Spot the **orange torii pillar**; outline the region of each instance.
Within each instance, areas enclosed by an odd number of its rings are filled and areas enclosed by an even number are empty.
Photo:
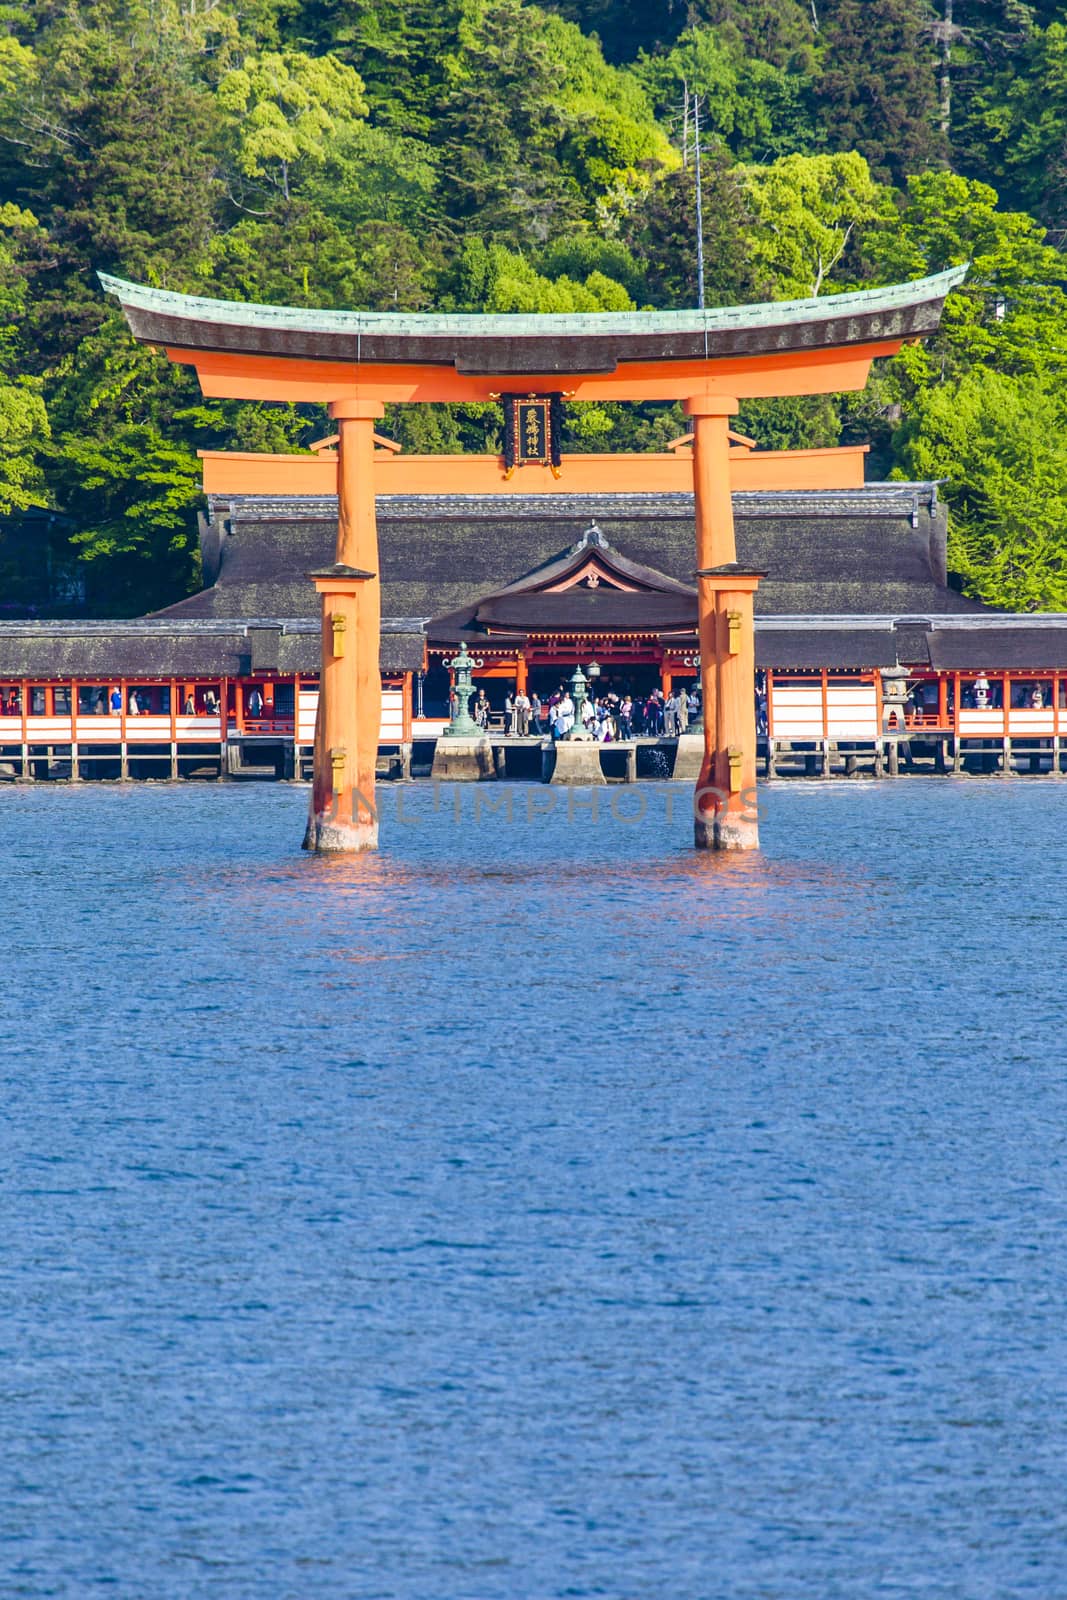
[[[759,845],[756,805],[756,742],[753,599],[761,574],[745,571],[737,565],[729,464],[729,418],[739,409],[736,399],[703,396],[689,399],[686,408],[693,421],[693,467],[695,506],[699,636],[705,749],[694,801],[696,848],[722,850],[755,850]]]
[[[385,410],[378,401],[344,400],[329,405],[339,433],[337,470],[338,524],[335,566],[310,574],[322,598],[322,662],[316,729],[311,807],[304,848],[321,852],[348,852],[378,848],[378,820],[375,799],[376,765],[381,722],[380,631],[381,606],[374,480],[374,426]]]

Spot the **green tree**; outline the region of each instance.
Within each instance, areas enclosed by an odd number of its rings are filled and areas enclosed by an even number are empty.
[[[836,396],[789,396],[778,399],[755,400],[746,402],[736,416],[737,431],[755,438],[761,449],[778,450],[806,449],[837,446],[841,441],[842,417]]]
[[[444,207],[450,221],[513,247],[540,246],[587,221],[613,232],[657,170],[677,163],[636,78],[606,66],[596,46],[572,26],[516,0],[491,0],[478,20],[463,31],[462,50],[442,97],[435,137],[441,149],[440,178]]]
[[[741,36],[732,28],[720,30],[707,27],[687,30],[670,52],[643,56],[635,68],[662,120],[673,122],[677,138],[693,141],[693,122],[685,123],[685,92],[700,97],[700,124],[705,137],[719,141],[741,160],[764,162],[814,145],[815,131],[811,108],[812,76],[806,61],[781,66],[747,54]]]
[[[450,309],[502,312],[587,312],[634,309],[634,304],[625,287],[594,266],[582,281],[561,271],[549,276],[538,272],[524,254],[474,236],[467,238],[451,280]]]
[[[916,0],[818,0],[822,53],[815,98],[817,115],[827,147],[833,151],[856,151],[865,157],[876,180],[902,183],[907,176],[943,162],[947,152],[939,127],[937,72],[938,58],[928,18]]]
[[[439,153],[424,141],[404,138],[363,121],[345,121],[336,126],[326,148],[325,159],[306,174],[304,194],[342,227],[351,230],[369,222],[400,224],[426,238],[439,235],[440,209],[437,194]]]
[[[1009,202],[1026,208],[1058,230],[1067,224],[1067,24],[1058,20],[1045,29],[1028,32],[1017,49],[980,85],[965,107],[961,137],[966,165],[980,164],[982,172],[995,180]]]
[[[597,42],[584,36],[577,27],[550,16],[543,20],[545,50],[558,75],[555,93],[567,117],[567,133],[557,153],[581,193],[596,196],[592,216],[605,231],[612,232],[631,207],[633,200],[647,189],[654,174],[678,166],[678,157],[653,116],[653,108],[637,74],[607,65]]]
[[[693,0],[689,8],[691,20],[712,25],[737,37],[748,56],[794,73],[808,73],[815,66],[817,32],[814,23],[819,14],[818,0],[814,9],[809,0],[727,0]]]
[[[50,503],[42,459],[50,437],[50,425],[39,381],[20,372],[26,361],[25,320],[32,270],[32,251],[44,235],[33,215],[9,203],[0,205],[0,515]]]
[[[575,281],[586,281],[592,273],[600,273],[622,286],[635,304],[645,299],[645,269],[631,249],[622,239],[587,231],[572,234],[553,240],[535,257],[534,264],[540,273],[551,279],[565,276]]]
[[[1015,378],[977,365],[956,381],[929,390],[919,397],[897,443],[903,473],[916,478],[946,480],[950,503],[950,566],[963,577],[969,593],[994,605],[1022,611],[1067,610],[1067,440],[1062,402],[1032,377]]]
[[[978,364],[1015,374],[1061,375],[1067,358],[1067,299],[1062,288],[1063,257],[1046,244],[1043,228],[1025,213],[999,210],[997,193],[987,185],[948,172],[923,174],[909,181],[907,199],[898,214],[866,232],[862,248],[882,281],[903,281],[967,262],[971,264],[965,284],[948,298],[939,334],[905,350],[893,364],[905,402],[936,382],[951,380]]]
[[[625,238],[636,260],[643,262],[647,301],[659,308],[688,308],[697,305],[696,206],[694,167],[664,174],[635,208],[626,224]],[[702,174],[706,303],[710,305],[731,305],[764,298],[770,280],[755,258],[750,239],[754,215],[742,168],[731,163],[722,148],[710,144],[704,154]]]
[[[320,167],[326,162],[330,141],[341,127],[365,116],[367,107],[359,74],[333,56],[313,57],[294,51],[253,54],[223,76],[218,88],[218,102],[225,113],[233,144],[237,171],[245,180],[253,180],[256,192],[276,190],[288,208],[293,196],[293,188],[306,168]],[[233,198],[244,209],[240,193]]]
[[[766,167],[748,167],[743,175],[754,220],[750,243],[754,259],[773,281],[778,299],[819,295],[842,262],[857,230],[885,213],[888,197],[878,189],[862,156],[850,153],[841,155],[787,156]]]
[[[482,0],[358,0],[304,0],[298,14],[299,35],[320,50],[329,50],[354,67],[362,79],[374,124],[400,136],[430,139],[435,131],[439,101],[461,55],[460,31],[476,23],[485,6]]]
[[[61,25],[33,59],[0,76],[0,133],[8,152],[9,198],[20,199],[46,221],[65,275],[77,274],[83,282],[90,271],[102,267],[161,281],[184,278],[191,262],[200,261],[212,233],[219,188],[216,176],[218,117],[212,96],[152,48],[102,31],[79,27],[76,15]],[[68,299],[75,286],[68,280],[63,286]]]
[[[122,425],[105,437],[66,436],[57,461],[56,482],[63,503],[79,526],[72,542],[93,570],[106,569],[106,581],[93,584],[97,594],[106,594],[106,614],[123,616],[161,607],[193,589],[198,571],[193,511],[200,499],[200,464],[192,447],[172,432],[163,432],[154,422]]]
[[[42,446],[48,441],[50,434],[47,412],[37,381],[26,378],[12,383],[0,378],[0,514],[50,504],[50,498],[42,463]]]

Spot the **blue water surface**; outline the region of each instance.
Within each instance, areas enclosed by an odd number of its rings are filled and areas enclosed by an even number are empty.
[[[1063,1063],[1067,788],[1053,780],[910,780],[768,787],[760,855],[717,859],[692,852],[686,794],[652,786],[576,798],[519,786],[385,790],[380,854],[315,860],[299,852],[307,791],[285,786],[6,786],[0,794],[4,879],[0,1269],[0,1595],[252,1600],[527,1600],[578,1595],[627,1600],[976,1600],[1067,1595],[1067,1072]]]

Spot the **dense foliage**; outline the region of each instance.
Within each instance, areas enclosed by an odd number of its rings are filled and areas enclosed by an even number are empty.
[[[136,612],[196,587],[197,448],[302,448],[327,428],[317,410],[205,402],[188,373],[134,343],[95,283],[97,269],[194,293],[314,306],[515,311],[684,306],[696,302],[692,97],[700,97],[708,303],[840,292],[971,261],[967,286],[950,299],[941,335],[881,366],[865,395],[749,405],[739,422],[769,447],[870,438],[877,472],[942,478],[952,512],[952,563],[974,594],[1014,608],[1067,608],[1067,305],[1060,245],[1067,223],[1067,5],[1001,0],[565,0],[536,6],[521,0],[0,0],[0,516],[46,505],[90,574],[97,608]],[[671,407],[572,407],[572,449],[653,448],[682,429]],[[484,449],[497,443],[494,407],[396,408],[387,424],[411,449]]]

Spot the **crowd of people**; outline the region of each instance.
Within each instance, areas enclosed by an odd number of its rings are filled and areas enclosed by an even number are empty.
[[[97,715],[121,716],[123,707],[123,694],[120,686],[116,685],[109,689],[102,687],[82,692],[92,696],[90,704],[82,701],[81,712]],[[202,704],[198,706],[193,690],[187,691],[182,707],[182,715],[216,715],[219,709],[219,698],[214,689],[209,686],[202,693]],[[126,712],[130,717],[151,713],[150,691],[146,688],[130,687],[126,696]],[[20,690],[12,686],[6,694],[0,689],[0,714],[8,717],[21,715],[22,706]],[[255,716],[262,714],[263,702],[258,690],[253,690],[249,705],[250,715]],[[69,691],[64,688],[55,690],[57,697],[61,692],[69,697]],[[31,704],[31,714],[39,709]],[[258,699],[258,709],[253,708]]]
[[[674,737],[685,732],[700,710],[699,692],[695,685],[690,690],[680,686],[666,695],[657,687],[647,697],[609,691],[582,699],[580,713],[583,727],[593,739],[605,743],[641,736]],[[572,732],[578,713],[567,684],[563,682],[555,692],[543,698],[535,691],[509,690],[504,703],[504,733],[510,737],[565,738]],[[479,726],[488,730],[494,710],[483,688],[472,703],[471,714]]]

